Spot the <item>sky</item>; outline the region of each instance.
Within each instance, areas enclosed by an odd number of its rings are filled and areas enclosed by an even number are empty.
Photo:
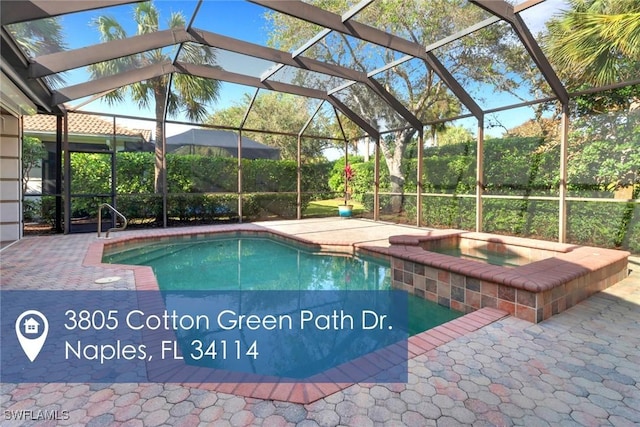
[[[263,16],[267,10],[249,2],[209,0],[203,3],[193,26],[224,35],[235,37],[257,44],[266,45],[270,28]],[[62,22],[69,50],[91,45],[100,42],[98,30],[91,23],[97,16],[108,14],[123,24],[128,35],[136,34],[132,4],[114,7],[64,16]],[[544,22],[549,15],[565,5],[565,0],[549,0],[530,9],[521,15],[534,34],[544,28]],[[225,69],[259,76],[270,64],[260,60],[247,61],[239,60],[238,55],[219,53],[218,60]],[[198,2],[194,0],[156,0],[155,4],[160,12],[161,29],[166,29],[169,15],[174,12],[183,12],[188,23]],[[133,103],[129,102],[113,107],[102,101],[94,101],[81,108],[87,111],[108,113],[116,111],[118,114],[153,118],[152,111],[143,112]],[[241,101],[243,94],[253,95],[256,89],[227,83],[223,83],[221,93],[215,109],[223,109]],[[501,114],[501,121],[518,124],[528,119],[527,111],[521,110]],[[87,70],[64,73],[67,85],[83,82],[90,78]],[[490,100],[488,106],[492,106],[496,103],[513,103],[518,101],[488,92],[484,96]],[[188,127],[171,125],[167,128],[169,136],[183,131]],[[475,131],[475,124],[464,126]],[[80,101],[74,101],[70,105],[78,105]],[[168,51],[172,58],[175,52]],[[478,87],[480,93],[486,90]],[[138,126],[145,123],[137,121]],[[124,120],[119,122],[127,126]]]

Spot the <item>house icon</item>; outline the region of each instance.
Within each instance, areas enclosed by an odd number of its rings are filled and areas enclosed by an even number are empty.
[[[25,332],[25,333],[30,334],[37,334],[39,330],[40,323],[33,318],[31,317],[24,322]]]

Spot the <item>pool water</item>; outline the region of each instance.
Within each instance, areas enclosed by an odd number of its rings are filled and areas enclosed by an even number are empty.
[[[508,267],[516,267],[528,263],[529,261],[519,256],[508,253],[500,253],[483,250],[474,250],[469,252],[465,252],[460,248],[455,247],[451,248],[441,248],[429,249],[429,251],[436,252],[442,254],[453,256],[464,259],[472,260],[499,266]]]
[[[315,252],[277,240],[267,238],[241,237],[210,238],[197,240],[179,240],[149,244],[141,247],[105,255],[103,262],[111,263],[152,266],[161,290],[228,290],[255,291],[278,290],[337,290],[354,291],[365,290],[370,291],[391,289],[391,269],[389,263],[376,259]],[[409,294],[409,334],[413,335],[447,322],[464,314]]]

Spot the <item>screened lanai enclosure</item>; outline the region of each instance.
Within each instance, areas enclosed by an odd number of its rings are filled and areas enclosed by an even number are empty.
[[[23,179],[41,179],[41,186],[23,186],[24,222],[45,222],[61,233],[94,229],[99,204],[108,202],[125,215],[132,226],[147,227],[336,215],[335,204],[354,204],[356,216],[425,227],[465,229],[640,251],[640,53],[637,46],[639,2],[555,0],[456,0],[162,1],[3,1],[2,6],[2,83],[11,82],[34,102],[33,113],[57,116],[56,126],[47,136],[23,127]],[[233,132],[238,148],[224,155],[214,152],[169,152],[167,138],[194,129]],[[110,131],[88,130],[70,135],[66,118],[70,112],[98,117],[111,124]],[[120,142],[122,129],[148,129],[156,152],[127,150]],[[242,155],[244,137],[279,150],[280,159],[250,159]]]

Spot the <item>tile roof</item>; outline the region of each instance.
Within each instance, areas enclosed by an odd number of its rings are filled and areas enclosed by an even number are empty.
[[[96,116],[86,114],[68,113],[69,123],[69,134],[99,135],[113,135],[113,122],[101,118]],[[56,127],[56,116],[50,115],[34,115],[32,116],[24,116],[24,131],[55,133]],[[133,129],[116,125],[116,136],[139,137],[148,142],[151,138],[151,131],[146,129]]]

